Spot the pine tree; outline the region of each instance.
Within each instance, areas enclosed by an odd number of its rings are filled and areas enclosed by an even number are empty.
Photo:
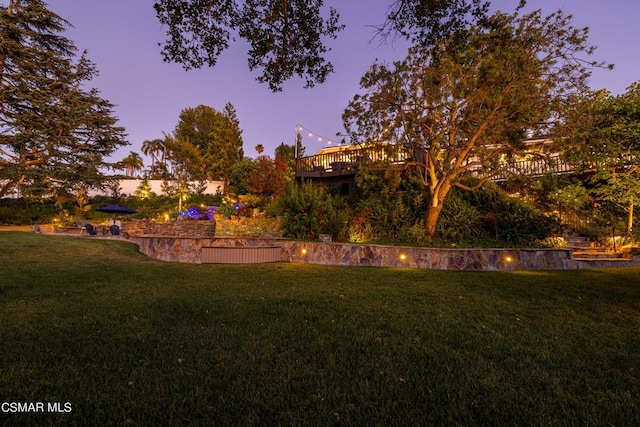
[[[77,57],[77,49],[73,42],[63,36],[70,23],[48,9],[42,0],[10,0],[8,6],[0,6],[0,198],[18,186],[24,194],[34,193],[47,194],[71,194],[87,188],[101,188],[105,180],[104,171],[113,165],[104,160],[118,148],[128,144],[124,139],[124,129],[116,126],[116,119],[112,114],[113,105],[100,97],[96,89],[84,89],[85,84],[97,74],[96,66],[86,58],[86,51]]]
[[[220,143],[220,152],[223,153],[223,161],[220,166],[225,188],[228,182],[233,165],[242,160],[244,156],[243,145],[242,132],[234,105],[229,102],[225,106],[222,113],[224,120],[219,122],[218,135]]]

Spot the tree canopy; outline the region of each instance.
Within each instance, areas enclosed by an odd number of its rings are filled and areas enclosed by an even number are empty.
[[[167,37],[162,46],[164,61],[181,63],[185,69],[215,66],[219,56],[237,38],[242,38],[250,44],[248,63],[250,70],[261,70],[262,74],[256,78],[259,82],[268,84],[272,91],[281,91],[284,82],[295,76],[305,79],[305,87],[310,87],[323,82],[334,69],[327,57],[330,48],[327,44],[327,40],[336,39],[345,26],[340,23],[340,15],[334,7],[323,8],[324,0],[226,0],[222,1],[206,0],[156,0],[154,6],[159,21],[166,27]],[[395,0],[390,4],[386,16],[381,17],[382,24],[372,23],[381,39],[400,37],[425,47],[432,45],[439,40],[484,21],[489,15],[489,1],[477,0]],[[524,5],[526,1],[520,0],[518,8]]]
[[[567,118],[567,127],[561,135],[566,158],[586,170],[596,171],[592,178],[595,196],[621,205],[627,210],[627,232],[631,233],[633,226],[634,206],[640,202],[640,128],[640,82],[635,82],[622,94],[615,96],[604,90],[586,93],[579,102],[574,103]]]
[[[104,169],[115,166],[104,159],[119,147],[127,145],[123,128],[117,127],[112,104],[100,97],[96,89],[84,90],[85,85],[98,73],[95,65],[87,59],[84,53],[77,58],[75,45],[62,34],[71,24],[47,9],[45,2],[38,0],[11,0],[7,6],[0,5],[0,198],[19,185],[23,193],[54,194],[70,193],[90,187],[100,187],[105,180]]]
[[[384,23],[377,27],[378,33],[382,38],[393,37],[402,37],[416,44],[424,47],[431,46],[439,40],[447,37],[451,34],[458,33],[476,24],[484,21],[489,15],[490,2],[482,0],[395,0],[389,8]],[[518,8],[524,7],[525,1],[521,0]]]
[[[162,187],[163,191],[169,195],[178,199],[178,211],[182,211],[182,202],[188,199],[190,195],[200,193],[205,189],[206,173],[205,159],[199,146],[193,143],[189,139],[175,133],[172,135],[165,135],[164,145],[167,151],[167,161],[169,162],[171,171],[168,175],[173,179],[164,179]]]
[[[219,112],[211,107],[202,105],[192,108],[186,108],[181,111],[174,133],[176,139],[186,141],[198,147],[203,157],[207,175],[211,179],[222,179],[226,184],[229,179],[231,167],[244,157],[242,134],[235,109],[231,103],[226,103],[223,112]]]
[[[124,158],[119,164],[125,169],[126,177],[135,177],[137,172],[138,173],[144,169],[144,163],[142,159],[139,154],[133,151],[130,151],[129,155]]]
[[[338,23],[339,16],[335,9],[330,7],[326,19],[321,12],[324,0],[247,0],[240,2],[233,0],[216,1],[212,0],[157,0],[154,5],[158,19],[167,29],[167,40],[162,44],[164,61],[180,63],[186,69],[214,66],[219,56],[236,36],[244,39],[250,43],[248,62],[250,70],[261,69],[262,73],[256,80],[268,84],[272,91],[281,91],[283,82],[295,75],[305,78],[307,88],[323,82],[334,67],[323,56],[329,50],[322,38],[334,38],[343,27]]]
[[[164,177],[169,173],[166,166],[167,148],[163,139],[156,139],[143,141],[141,148],[143,154],[151,157],[151,165],[146,174],[146,178],[156,179]]]
[[[577,95],[587,90],[586,82],[590,73],[586,57],[594,51],[587,43],[587,29],[575,29],[570,25],[571,19],[560,10],[544,18],[539,10],[525,15],[497,13],[472,26],[437,41],[431,49],[417,44],[405,59],[392,64],[375,63],[360,82],[365,93],[354,97],[344,114],[345,126],[355,141],[386,141],[403,145],[415,157],[413,165],[419,168],[431,198],[425,218],[425,233],[431,236],[435,233],[437,220],[445,199],[453,185],[471,190],[488,178],[505,157],[523,150],[524,133],[528,130],[543,132],[558,124],[566,108],[575,100]],[[481,178],[476,186],[468,186],[467,178]]]

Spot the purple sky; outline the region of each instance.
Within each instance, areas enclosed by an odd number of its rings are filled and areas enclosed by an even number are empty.
[[[304,82],[298,79],[286,83],[282,93],[271,93],[267,86],[254,81],[257,74],[249,71],[246,60],[247,47],[238,43],[221,55],[215,68],[184,71],[180,65],[163,63],[157,43],[164,40],[166,34],[157,19],[150,0],[49,0],[50,8],[75,26],[66,34],[80,50],[88,50],[89,57],[96,65],[101,74],[89,84],[99,89],[103,97],[117,105],[115,112],[122,126],[126,128],[131,145],[117,152],[113,160],[120,160],[132,150],[139,152],[142,141],[162,137],[162,132],[173,132],[181,109],[206,104],[220,111],[228,101],[236,107],[243,135],[245,154],[254,158],[256,144],[262,144],[269,155],[282,142],[293,145],[297,123],[315,134],[311,138],[305,130],[303,136],[307,154],[312,154],[328,144],[327,139],[338,140],[336,133],[343,131],[341,116],[348,102],[359,90],[359,80],[376,58],[387,61],[397,60],[405,56],[407,44],[398,42],[394,45],[382,45],[374,38],[374,30],[369,26],[381,23],[391,0],[329,0],[324,3],[336,7],[347,27],[331,45],[332,50],[328,55],[336,70],[324,84],[311,89],[303,89]],[[640,79],[640,33],[637,20],[640,15],[640,0],[529,0],[529,9],[540,8],[547,14],[559,8],[574,15],[574,26],[590,28],[590,43],[598,47],[595,58],[616,64],[613,71],[596,70],[590,81],[593,89],[607,88],[614,94],[622,93],[633,82]],[[493,0],[493,6],[506,11],[512,11],[518,0]]]

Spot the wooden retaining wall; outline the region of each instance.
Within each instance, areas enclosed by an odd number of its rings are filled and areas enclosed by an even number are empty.
[[[276,262],[281,260],[282,246],[249,246],[227,247],[219,246],[217,247],[202,247],[201,258],[202,263],[238,264],[248,264],[272,262]]]

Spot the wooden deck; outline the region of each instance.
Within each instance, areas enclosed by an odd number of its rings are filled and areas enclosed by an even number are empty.
[[[535,159],[518,161],[505,165],[506,166],[491,179],[498,182],[507,180],[511,176],[516,176],[539,177],[548,173],[553,173],[557,175],[569,174],[577,171],[575,166],[563,160],[557,155],[544,158],[539,158]]]
[[[404,150],[399,146],[386,145],[386,146],[362,148],[345,147],[334,152],[298,158],[296,161],[296,178],[303,179],[310,179],[333,180],[338,181],[344,178],[352,180],[362,166],[373,162],[401,165],[408,161],[412,157]]]
[[[415,154],[411,155],[399,147],[387,146],[381,149],[376,148],[348,149],[325,154],[320,154],[299,158],[296,162],[296,178],[322,181],[327,182],[351,182],[362,166],[376,162],[389,165],[390,167],[402,165],[409,161],[424,161],[424,155]],[[548,156],[516,161],[505,164],[493,175],[492,180],[498,182],[505,181],[511,176],[519,176],[538,177],[548,173],[561,174],[569,174],[577,172],[577,167],[561,159],[559,155]],[[477,171],[481,170],[480,166]]]

